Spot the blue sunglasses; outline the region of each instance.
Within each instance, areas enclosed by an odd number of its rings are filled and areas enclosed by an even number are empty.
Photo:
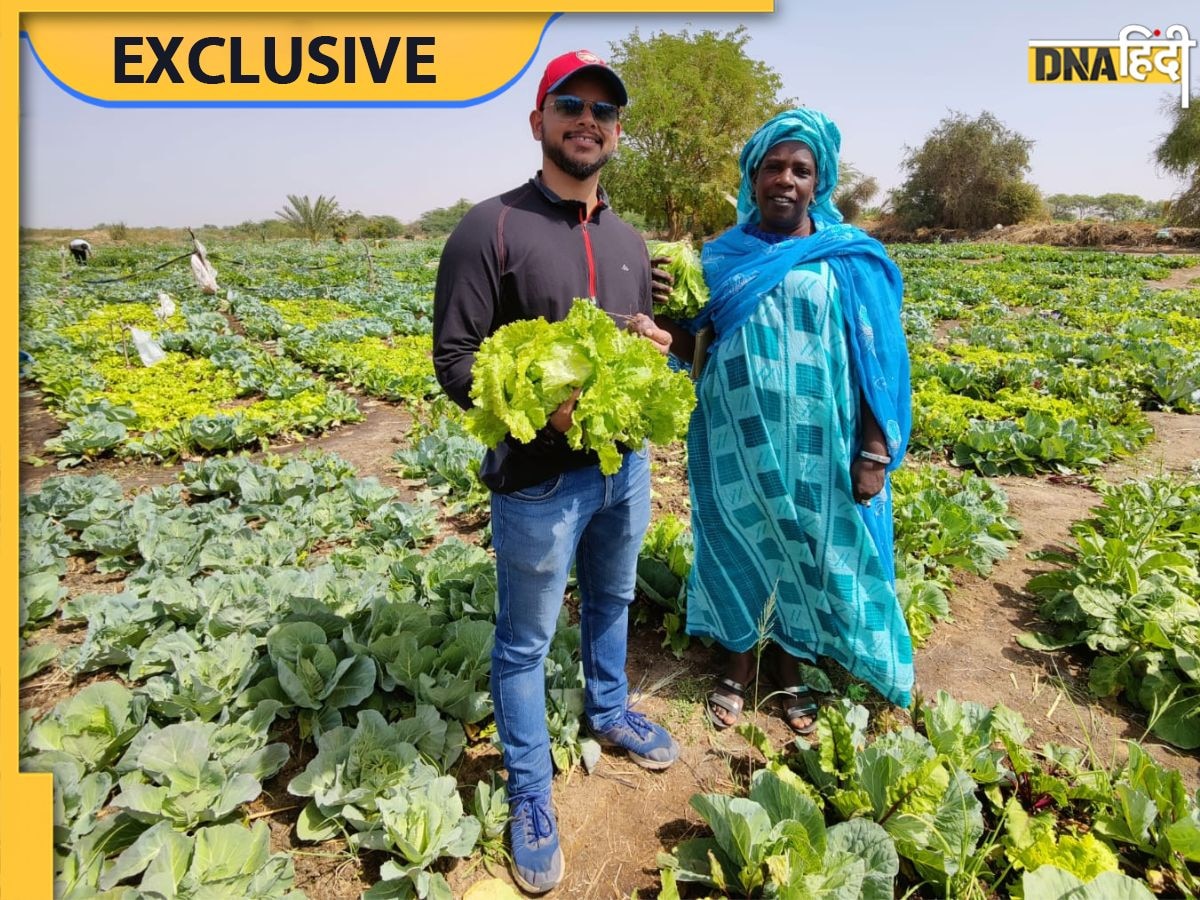
[[[618,105],[603,101],[587,100],[573,95],[564,94],[556,95],[552,102],[555,112],[565,118],[577,118],[581,116],[586,108],[590,108],[593,116],[597,123],[607,125],[615,123],[619,119],[620,109]]]

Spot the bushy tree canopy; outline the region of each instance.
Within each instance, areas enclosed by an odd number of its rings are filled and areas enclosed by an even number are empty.
[[[1191,184],[1171,203],[1168,213],[1168,220],[1175,224],[1186,225],[1200,225],[1200,98],[1195,96],[1187,109],[1170,104],[1167,111],[1172,118],[1172,128],[1164,136],[1155,153],[1156,162],[1170,172],[1189,180]]]
[[[450,234],[459,222],[472,207],[473,203],[464,197],[451,206],[434,209],[424,212],[414,224],[425,235],[437,237]]]
[[[605,170],[601,180],[612,197],[615,209],[641,214],[650,227],[664,229],[672,240],[690,233],[703,236],[725,228],[735,220],[735,208],[728,198],[736,197],[739,181],[737,158],[744,143],[759,125],[792,103],[777,97],[782,85],[781,77],[767,65],[746,55],[745,46],[750,38],[743,26],[731,32],[659,33],[643,39],[637,31],[612,47],[611,61],[628,88],[631,102],[622,117],[623,136],[618,154]]]
[[[1148,200],[1136,195],[1120,193],[1110,193],[1096,195],[1055,193],[1045,197],[1045,202],[1053,219],[1061,221],[1073,221],[1088,218],[1095,218],[1113,221],[1150,220],[1160,218],[1162,211],[1162,202]]]
[[[1037,214],[1042,207],[1038,189],[1023,179],[1029,168],[1029,152],[1033,142],[1009,129],[990,112],[984,111],[976,119],[955,111],[943,119],[919,148],[907,148],[903,166],[908,173],[907,179],[892,197],[895,211],[909,227],[940,227],[974,229],[1011,224]]]

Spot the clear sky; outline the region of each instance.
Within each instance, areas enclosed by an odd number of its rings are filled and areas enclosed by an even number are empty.
[[[781,73],[785,95],[828,113],[842,128],[844,157],[888,189],[901,183],[904,146],[917,146],[948,111],[989,112],[1033,142],[1030,177],[1046,193],[1129,193],[1164,200],[1182,186],[1153,165],[1152,150],[1169,125],[1162,103],[1179,104],[1179,86],[1038,85],[1027,82],[1026,50],[1029,39],[1113,39],[1129,23],[1161,28],[1180,23],[1200,37],[1200,5],[1194,1],[1024,0],[984,3],[955,0],[865,0],[815,4],[777,0],[774,14],[735,16],[564,15],[550,25],[531,67],[507,92],[481,105],[446,110],[116,110],[96,107],[69,97],[45,76],[23,44],[21,76],[21,225],[82,228],[120,220],[131,226],[229,224],[271,217],[290,193],[335,195],[343,208],[412,220],[428,209],[491,196],[527,179],[541,159],[526,122],[542,68],[557,54],[584,46],[608,57],[611,45],[634,31],[729,30],[742,22],[752,35],[746,51]],[[1191,81],[1200,84],[1200,54],[1192,50]]]

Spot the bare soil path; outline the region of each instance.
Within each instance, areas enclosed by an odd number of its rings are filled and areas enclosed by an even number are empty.
[[[1153,282],[1147,282],[1148,286],[1165,289],[1185,289],[1195,287],[1200,281],[1200,266],[1175,269],[1167,278]]]
[[[1120,701],[1098,701],[1087,693],[1087,659],[1067,653],[1044,653],[1023,649],[1014,638],[1023,631],[1038,629],[1037,604],[1023,589],[1031,577],[1054,566],[1029,559],[1030,552],[1066,548],[1072,523],[1086,517],[1099,498],[1083,478],[1004,478],[996,479],[1008,494],[1012,512],[1025,527],[1021,541],[986,579],[963,575],[951,597],[954,622],[938,624],[926,646],[916,653],[917,680],[927,697],[940,689],[989,705],[1001,702],[1023,714],[1038,743],[1050,741],[1094,749],[1105,760],[1121,753],[1121,740],[1145,738],[1145,715]],[[1106,467],[1100,474],[1110,482],[1165,472],[1186,473],[1200,460],[1200,420],[1193,416],[1151,412],[1156,438],[1135,457]],[[1156,758],[1180,770],[1193,790],[1200,782],[1200,756],[1159,743],[1151,735],[1146,743]]]

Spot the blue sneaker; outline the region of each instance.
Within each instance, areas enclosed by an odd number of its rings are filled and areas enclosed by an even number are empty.
[[[678,745],[666,730],[635,711],[626,709],[618,719],[603,730],[588,729],[602,746],[625,749],[634,762],[647,769],[658,770],[667,768],[677,759],[679,752]]]
[[[563,855],[560,848],[555,815],[547,795],[522,795],[510,801],[510,819],[509,827],[512,865],[511,870],[515,882],[526,892],[540,894],[551,890],[563,879],[565,869]]]

